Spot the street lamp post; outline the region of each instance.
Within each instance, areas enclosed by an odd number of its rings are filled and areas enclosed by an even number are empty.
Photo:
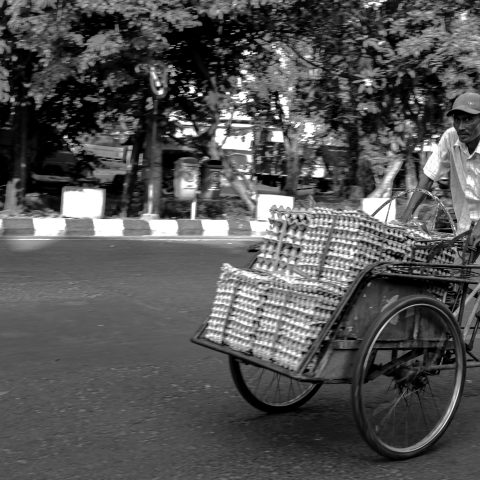
[[[147,182],[146,203],[146,213],[141,217],[150,219],[159,217],[162,201],[162,182],[163,178],[162,163],[162,152],[158,145],[158,140],[157,136],[158,130],[158,104],[160,99],[165,97],[167,93],[168,72],[166,67],[163,66],[157,70],[155,67],[151,66],[149,72],[150,87],[153,95],[153,104],[150,141],[149,154],[149,165]]]

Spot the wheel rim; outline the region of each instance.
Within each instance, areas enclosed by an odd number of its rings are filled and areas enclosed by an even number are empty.
[[[237,360],[239,369],[246,387],[255,398],[266,405],[274,407],[287,407],[296,404],[301,401],[313,391],[318,388],[318,384],[305,382],[301,382],[276,372],[243,362]]]
[[[362,360],[363,374],[359,384],[361,403],[362,428],[368,437],[369,442],[388,452],[403,454],[419,452],[437,440],[446,429],[458,405],[463,385],[463,352],[459,343],[459,338],[447,314],[440,309],[427,305],[418,304],[405,307],[387,319],[375,336]]]
[[[452,217],[443,203],[440,198],[433,194],[429,191],[424,189],[416,188],[411,189],[400,192],[385,202],[372,213],[372,216],[379,218],[378,214],[386,208],[386,211],[384,211],[385,216],[384,223],[387,223],[392,205],[393,201],[401,197],[403,197],[418,191],[422,193],[427,196],[435,202],[436,210],[433,223],[435,223],[437,216],[439,210],[441,210],[445,216],[453,233],[456,234],[456,228],[455,223]]]

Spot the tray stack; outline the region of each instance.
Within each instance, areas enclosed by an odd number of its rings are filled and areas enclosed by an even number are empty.
[[[298,368],[307,351],[326,323],[331,317],[343,293],[334,285],[327,286],[321,285],[318,281],[247,271],[223,264],[211,313],[202,336],[213,342],[228,346],[234,350],[255,356],[294,371]]]
[[[301,212],[273,207],[270,225],[261,248],[254,268],[259,271],[301,275],[318,279],[324,282],[334,282],[341,285],[346,289],[362,269],[373,263],[380,261],[397,262],[408,261],[448,263],[454,262],[455,253],[453,249],[440,250],[431,258],[429,248],[419,247],[419,242],[429,239],[428,235],[415,230],[387,225],[362,212],[355,210],[337,210],[318,207]]]

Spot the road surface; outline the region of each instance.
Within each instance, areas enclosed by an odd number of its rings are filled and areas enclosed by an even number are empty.
[[[137,240],[118,239],[0,240],[1,265],[0,276],[1,307],[0,326],[0,478],[6,480],[209,480],[398,479],[471,480],[480,478],[478,455],[480,440],[480,373],[469,371],[463,401],[451,427],[436,447],[421,457],[404,462],[392,462],[379,457],[362,441],[352,418],[348,385],[326,386],[301,410],[280,416],[260,414],[240,398],[230,378],[225,356],[190,343],[190,338],[209,311],[221,262],[243,267],[250,255],[245,250],[253,241]]]

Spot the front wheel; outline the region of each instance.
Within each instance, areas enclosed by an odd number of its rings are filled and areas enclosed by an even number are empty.
[[[352,403],[355,419],[361,434],[369,445],[380,454],[393,459],[404,459],[419,455],[436,442],[446,430],[453,417],[461,399],[465,378],[466,361],[465,356],[465,347],[458,325],[449,310],[439,300],[423,295],[410,295],[390,306],[374,321],[364,339],[358,353],[358,360],[352,380]]]
[[[321,383],[300,382],[287,376],[249,363],[230,355],[229,360],[230,369],[233,380],[240,394],[249,404],[258,409],[268,413],[282,413],[294,410],[301,406],[314,396],[320,387]]]

